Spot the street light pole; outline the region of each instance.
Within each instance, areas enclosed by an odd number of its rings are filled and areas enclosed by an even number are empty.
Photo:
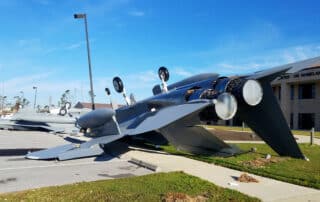
[[[1,112],[3,115],[3,111],[5,100],[7,97],[8,96],[2,96],[1,99],[2,97],[1,108]]]
[[[87,50],[88,59],[89,71],[90,87],[90,94],[92,105],[92,110],[94,110],[95,109],[94,98],[93,84],[92,79],[91,61],[90,53],[89,40],[87,24],[87,19],[86,14],[74,14],[74,18],[77,19],[84,19],[85,29],[86,38]]]
[[[34,110],[36,108],[36,104],[37,92],[37,87],[35,86],[32,88],[35,90],[34,103]]]

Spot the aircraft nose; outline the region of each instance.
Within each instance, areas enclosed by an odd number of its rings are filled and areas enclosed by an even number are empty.
[[[77,124],[82,128],[95,128],[100,126],[111,120],[114,115],[115,115],[115,111],[111,109],[97,109],[90,112],[89,112],[82,116],[77,120]]]

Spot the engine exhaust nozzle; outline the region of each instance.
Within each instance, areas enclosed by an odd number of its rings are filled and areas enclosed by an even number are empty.
[[[261,101],[263,97],[263,90],[259,82],[255,80],[247,80],[244,84],[242,88],[242,95],[244,100],[247,104],[251,106],[255,106],[259,104]]]
[[[223,120],[228,120],[233,118],[236,113],[237,109],[237,103],[236,99],[232,94],[228,93],[222,93],[214,100],[215,106],[215,111],[218,117]]]

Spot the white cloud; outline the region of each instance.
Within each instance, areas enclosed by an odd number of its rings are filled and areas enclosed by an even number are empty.
[[[222,62],[214,65],[213,66],[220,71],[216,73],[223,74],[240,74],[248,72],[253,72],[258,70],[266,64],[253,63],[251,62],[247,63],[243,63],[235,64],[226,62]]]
[[[132,16],[139,17],[141,17],[145,15],[145,13],[141,11],[130,11],[128,14]]]
[[[282,55],[286,62],[289,63],[310,58],[318,56],[320,56],[320,49],[318,44],[313,44],[315,45],[301,45],[287,48],[282,51]]]
[[[49,77],[50,73],[43,73],[39,74],[25,76],[12,78],[3,82],[5,87],[9,89],[10,89],[10,91],[19,87],[25,86],[31,83],[33,83],[33,85],[32,86],[40,80],[38,79],[45,79]]]
[[[1,87],[1,94],[5,94],[8,98],[13,97],[19,94],[20,91],[24,91],[26,96],[27,95],[33,93],[32,87],[35,86],[39,86],[39,84],[41,80],[45,80],[49,77],[51,73],[39,73],[41,74],[36,74],[24,76],[14,77],[10,79],[6,80],[3,81]],[[29,100],[31,98],[27,96]]]
[[[139,72],[132,74],[128,75],[124,75],[122,78],[125,84],[128,86],[127,89],[137,91],[135,90],[140,90],[153,87],[158,80],[158,76],[156,72],[149,70],[150,71]]]
[[[172,73],[178,75],[178,76],[187,77],[192,76],[193,74],[185,69],[181,67],[176,67],[178,68],[173,68]]]
[[[67,50],[71,50],[76,49],[80,47],[85,43],[83,42],[77,42],[79,43],[74,43],[66,46],[64,49]]]
[[[260,70],[269,68],[294,62],[318,56],[320,56],[320,48],[319,44],[303,44],[305,45],[300,45],[282,48],[266,51],[262,53],[243,58],[244,57],[230,57],[230,61],[227,56],[223,56],[227,59],[223,59],[216,61],[212,61],[210,65],[196,69],[201,69],[201,71],[206,71],[210,72],[215,71],[222,74],[240,74],[254,72]],[[199,52],[200,57],[210,58],[208,60],[211,58],[214,58],[214,53],[210,51],[203,51]]]
[[[37,38],[33,38],[31,39],[19,39],[17,42],[20,47],[33,48],[36,46],[38,46],[36,47],[40,46],[41,40]]]

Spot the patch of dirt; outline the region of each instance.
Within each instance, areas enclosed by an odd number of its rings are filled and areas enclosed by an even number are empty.
[[[223,140],[240,141],[261,141],[261,138],[253,133],[252,132],[244,131],[223,130],[221,129],[206,129],[209,131],[219,138]]]
[[[208,200],[208,198],[203,195],[199,195],[194,197],[192,197],[184,193],[176,193],[170,192],[168,193],[162,197],[162,202],[203,202]]]
[[[242,164],[245,166],[251,167],[258,168],[264,167],[270,164],[276,163],[280,162],[284,160],[283,158],[276,157],[272,157],[268,159],[264,158],[260,157],[262,158],[257,158],[253,160],[243,162]]]
[[[240,182],[244,182],[249,183],[251,182],[258,183],[259,181],[253,177],[248,175],[247,173],[244,173],[240,175],[240,176],[237,180]]]

